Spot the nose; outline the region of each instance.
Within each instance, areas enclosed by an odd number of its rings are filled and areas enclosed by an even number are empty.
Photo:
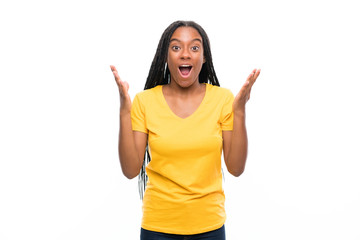
[[[190,51],[186,48],[184,49],[183,50],[181,55],[181,59],[190,59],[191,55],[190,57]]]

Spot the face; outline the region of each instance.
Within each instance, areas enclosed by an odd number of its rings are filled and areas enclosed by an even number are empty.
[[[202,37],[195,28],[189,27],[178,27],[174,32],[170,40],[167,62],[170,71],[171,79],[171,84],[176,84],[181,87],[186,88],[198,83],[199,74],[201,70],[202,66],[205,61],[203,52],[203,48]]]

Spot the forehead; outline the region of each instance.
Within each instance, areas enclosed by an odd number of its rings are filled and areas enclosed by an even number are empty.
[[[170,40],[176,40],[184,42],[190,41],[199,40],[202,42],[202,38],[198,31],[195,28],[191,27],[178,27],[174,32]]]

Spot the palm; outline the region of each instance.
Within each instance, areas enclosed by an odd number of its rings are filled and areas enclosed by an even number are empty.
[[[245,105],[250,98],[251,89],[256,80],[260,73],[260,70],[254,69],[250,75],[248,77],[246,81],[243,85],[239,92],[236,96],[234,100],[233,106],[233,110],[234,112],[239,111],[245,111]]]
[[[130,111],[131,107],[131,99],[128,93],[129,85],[127,82],[121,80],[121,79],[118,74],[117,70],[114,65],[113,67],[112,64],[110,67],[113,73],[114,77],[119,89],[120,99],[121,108]]]

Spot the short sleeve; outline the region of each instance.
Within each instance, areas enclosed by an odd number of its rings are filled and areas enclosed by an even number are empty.
[[[137,94],[134,99],[132,104],[131,113],[132,127],[133,131],[139,131],[148,134],[148,130],[146,126],[145,109],[138,94]]]
[[[228,90],[225,95],[224,97],[225,99],[223,105],[220,119],[221,129],[224,131],[232,131],[233,129],[233,113],[232,108],[234,97],[230,90]]]

